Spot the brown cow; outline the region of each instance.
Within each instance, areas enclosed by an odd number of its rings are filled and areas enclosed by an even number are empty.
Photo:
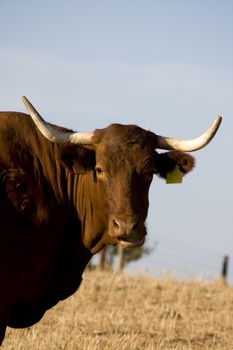
[[[177,140],[160,136],[134,125],[113,124],[106,128],[96,130],[91,133],[76,133],[45,122],[39,115],[27,99],[22,98],[31,116],[22,113],[10,112],[0,112],[0,282],[0,345],[7,326],[18,328],[30,326],[40,320],[46,310],[75,292],[80,285],[83,271],[93,254],[99,251],[107,244],[121,244],[125,247],[137,247],[144,243],[146,232],[145,224],[148,208],[148,192],[154,174],[164,177],[177,166],[185,174],[193,168],[194,158],[182,151],[192,151],[205,146],[215,134],[221,121],[221,117],[217,117],[211,128],[202,136],[192,141]],[[167,153],[158,154],[154,149],[170,149]]]

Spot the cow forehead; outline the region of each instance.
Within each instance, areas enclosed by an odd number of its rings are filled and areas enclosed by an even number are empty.
[[[111,125],[106,128],[102,129],[99,129],[95,130],[94,135],[94,143],[99,144],[100,144],[104,147],[105,146],[107,147],[113,144],[116,144],[120,142],[124,145],[132,143],[137,143],[142,145],[149,142],[150,138],[149,136],[153,133],[147,131],[136,125],[111,124]]]
[[[98,137],[97,145],[96,150],[96,160],[98,165],[104,165],[108,167],[117,167],[121,166],[126,165],[127,162],[130,167],[141,167],[144,163],[148,163],[149,159],[152,158],[153,152],[153,148],[150,142],[149,132],[137,126],[133,125],[126,125],[114,124],[105,129],[100,129],[96,131],[96,138]]]

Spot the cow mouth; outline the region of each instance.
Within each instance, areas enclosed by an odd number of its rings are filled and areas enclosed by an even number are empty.
[[[128,240],[124,239],[125,240],[119,239],[119,241],[120,245],[124,248],[132,248],[139,247],[143,245],[145,241],[145,236],[143,236],[139,238],[126,239]]]

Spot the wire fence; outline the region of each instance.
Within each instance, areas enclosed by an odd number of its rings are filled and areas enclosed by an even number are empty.
[[[148,247],[151,252],[149,255],[144,255],[139,260],[130,262],[127,269],[135,273],[144,271],[152,275],[161,275],[168,271],[176,277],[179,277],[183,279],[192,278],[200,278],[203,280],[209,280],[221,277],[227,282],[233,283],[233,272],[229,263],[230,261],[230,256],[233,256],[230,252],[224,252],[211,250],[211,248],[207,249],[197,245],[180,239],[169,237],[164,235]],[[98,260],[100,263],[100,255],[94,258],[96,264],[98,265]],[[114,259],[115,263],[114,270],[118,265],[116,259]]]
[[[233,282],[233,271],[231,271],[230,261],[229,257],[233,255],[229,252],[218,252],[208,249],[183,241],[164,236],[164,237],[158,239],[156,247],[150,256],[142,258],[140,261],[131,264],[132,269],[137,270],[144,267],[150,274],[159,275],[166,271],[170,271],[179,277],[185,278],[192,277],[200,277],[206,280],[216,278],[222,275],[225,279],[229,278],[229,281]]]

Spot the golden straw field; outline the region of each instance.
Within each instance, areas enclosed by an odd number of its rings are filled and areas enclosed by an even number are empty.
[[[196,281],[182,282],[169,277],[154,278],[144,275],[130,276],[126,274],[119,275],[108,272],[88,271],[84,275],[83,283],[76,294],[47,312],[43,319],[36,325],[29,329],[19,330],[8,330],[1,350],[100,350],[104,349],[113,350],[137,350],[174,349],[178,350],[199,349],[233,350],[233,288],[226,286],[219,281],[207,283]]]

